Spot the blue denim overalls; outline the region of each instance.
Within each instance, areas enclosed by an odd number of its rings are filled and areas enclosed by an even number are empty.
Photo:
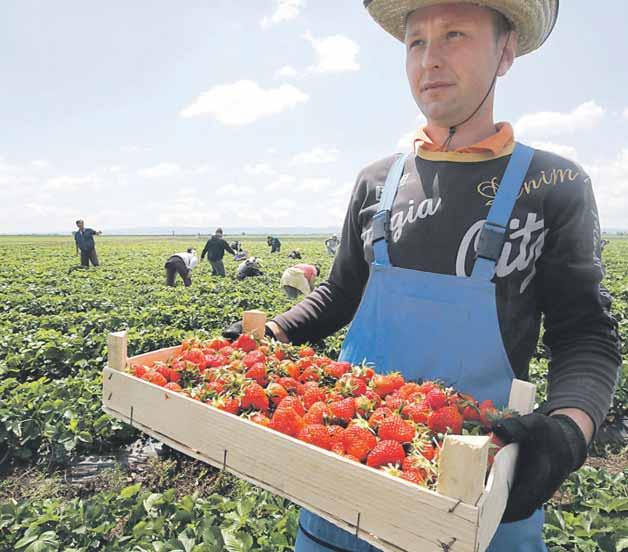
[[[501,252],[509,219],[533,155],[531,148],[517,144],[514,150],[478,241],[478,254],[471,276],[467,278],[444,274],[429,273],[392,266],[388,254],[388,230],[392,207],[404,168],[405,156],[400,156],[389,171],[377,213],[373,219],[373,238],[374,260],[361,302],[342,347],[341,359],[357,364],[365,360],[374,363],[377,372],[399,371],[408,379],[439,379],[463,392],[470,393],[479,400],[492,399],[498,408],[507,406],[513,372],[502,341],[498,318],[494,282],[495,266]],[[322,552],[326,551],[377,552],[375,547],[306,510],[302,510],[295,552]],[[542,539],[543,512],[541,508],[527,520],[500,525],[488,552],[547,552]]]

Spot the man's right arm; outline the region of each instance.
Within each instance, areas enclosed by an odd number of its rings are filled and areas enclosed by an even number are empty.
[[[360,175],[353,192],[343,226],[342,235],[342,245],[335,258],[329,278],[304,299],[289,310],[273,319],[268,325],[278,338],[283,338],[295,344],[315,342],[336,332],[351,321],[359,305],[369,273],[369,266],[364,257],[361,225],[359,215],[366,196],[366,186]]]
[[[230,254],[235,255],[235,253],[226,240],[223,240],[223,245],[225,250],[229,252]]]
[[[203,249],[201,253],[201,255],[200,259],[203,260],[208,249],[209,241],[207,241],[204,248]]]

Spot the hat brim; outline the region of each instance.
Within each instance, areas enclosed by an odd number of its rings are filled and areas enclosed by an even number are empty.
[[[417,9],[441,4],[456,3],[468,3],[494,9],[506,17],[511,23],[518,36],[517,57],[529,53],[540,47],[550,35],[557,20],[559,0],[411,0],[364,0],[364,4],[373,19],[385,30],[400,41],[404,42],[406,21],[408,14]]]

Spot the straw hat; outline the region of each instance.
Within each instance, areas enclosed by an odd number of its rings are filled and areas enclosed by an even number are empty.
[[[552,31],[557,19],[559,4],[559,0],[363,0],[364,5],[377,23],[393,36],[403,42],[405,35],[405,26],[407,15],[416,9],[440,4],[453,3],[469,3],[494,9],[506,17],[510,22],[518,35],[518,42],[517,55],[521,56],[538,48],[543,44]]]

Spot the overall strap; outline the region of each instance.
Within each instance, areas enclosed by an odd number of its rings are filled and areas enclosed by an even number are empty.
[[[484,280],[491,280],[495,273],[496,265],[500,257],[505,240],[510,217],[534,153],[533,148],[516,143],[515,147],[499,186],[486,220],[479,235],[476,258],[472,273],[470,278]]]
[[[380,200],[377,213],[373,216],[372,227],[372,240],[375,262],[381,265],[390,265],[390,260],[388,252],[388,240],[390,232],[391,211],[401,178],[403,173],[404,167],[408,154],[398,154],[387,176]]]

